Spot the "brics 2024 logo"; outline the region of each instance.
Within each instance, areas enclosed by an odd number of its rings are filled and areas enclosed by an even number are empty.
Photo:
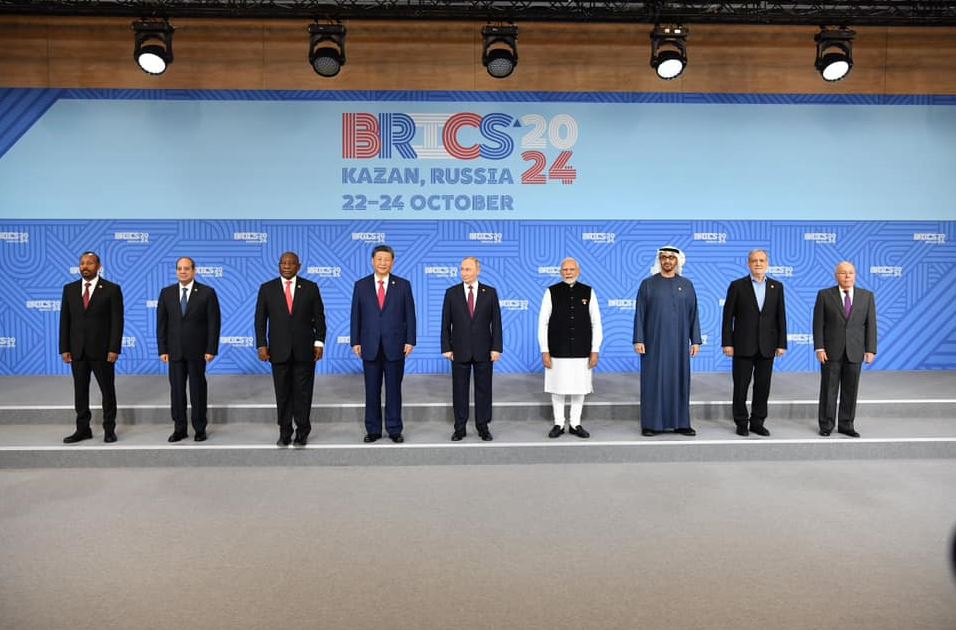
[[[579,135],[578,122],[566,113],[547,118],[541,114],[531,113],[518,117],[499,112],[482,115],[469,112],[446,114],[414,113],[382,113],[350,112],[342,114],[342,158],[346,160],[450,160],[469,161],[480,160],[503,161],[513,156],[518,149],[522,150],[520,158],[531,165],[516,178],[508,167],[474,169],[432,168],[424,179],[416,169],[391,169],[343,168],[343,183],[411,183],[454,184],[467,183],[490,184],[500,183],[543,184],[554,182],[573,184],[578,174],[570,163]],[[550,148],[558,152],[551,160],[544,152]]]

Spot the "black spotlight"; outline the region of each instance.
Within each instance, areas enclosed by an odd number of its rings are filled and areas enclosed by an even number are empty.
[[[346,64],[345,45],[346,28],[340,24],[322,24],[316,23],[309,26],[310,43],[309,61],[316,74],[325,77],[335,77],[340,71],[342,66]]]
[[[664,26],[656,25],[650,34],[651,44],[651,54],[650,65],[656,72],[659,78],[666,80],[671,80],[681,75],[687,64],[686,41],[688,30],[680,25],[674,26]]]
[[[173,61],[173,33],[175,29],[164,19],[145,19],[131,23],[135,36],[135,40],[133,56],[139,67],[149,75],[162,75]]]
[[[831,28],[820,26],[820,32],[815,35],[816,49],[815,67],[825,81],[832,82],[839,81],[849,74],[853,66],[852,53],[852,43],[856,33],[847,27]]]
[[[491,77],[500,79],[510,76],[518,63],[516,40],[518,35],[518,29],[514,26],[495,26],[489,25],[482,28],[483,44],[482,62]]]

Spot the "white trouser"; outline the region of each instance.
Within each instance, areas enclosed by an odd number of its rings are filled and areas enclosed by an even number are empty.
[[[585,395],[571,395],[567,396],[560,394],[551,394],[554,419],[554,424],[563,428],[565,424],[564,407],[566,398],[570,399],[570,416],[567,422],[573,428],[580,426],[580,423]]]

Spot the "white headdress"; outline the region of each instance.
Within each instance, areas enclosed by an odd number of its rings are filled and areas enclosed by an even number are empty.
[[[682,275],[682,270],[686,260],[684,253],[677,247],[670,245],[665,245],[658,249],[653,265],[651,269],[651,274],[654,275],[661,272],[660,260],[659,259],[661,253],[667,253],[676,255],[678,260],[677,261],[676,271],[677,275]]]

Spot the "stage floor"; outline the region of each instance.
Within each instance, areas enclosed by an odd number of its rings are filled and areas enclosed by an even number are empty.
[[[835,434],[825,439],[817,435],[816,416],[818,377],[815,373],[783,373],[775,376],[767,425],[773,436],[739,438],[734,432],[729,400],[730,378],[725,374],[694,375],[692,387],[692,418],[699,435],[695,439],[667,433],[649,439],[640,435],[638,383],[634,374],[600,374],[595,377],[595,392],[586,399],[583,422],[593,436],[588,441],[566,434],[557,439],[546,438],[552,423],[549,396],[542,392],[541,374],[500,375],[495,378],[494,442],[480,442],[472,425],[464,441],[453,444],[449,375],[408,375],[404,387],[405,444],[397,445],[386,439],[372,445],[363,444],[363,383],[360,375],[316,377],[311,443],[304,449],[278,449],[272,383],[269,375],[210,377],[210,439],[200,445],[190,440],[171,445],[165,441],[172,429],[168,408],[168,384],[164,377],[119,377],[118,444],[103,444],[99,412],[94,410],[94,439],[69,447],[61,441],[73,428],[71,377],[0,378],[0,467],[200,465],[425,465],[664,461],[757,461],[840,459],[956,458],[956,397],[956,374],[945,372],[873,372],[862,375],[857,427],[864,438],[856,440]]]

